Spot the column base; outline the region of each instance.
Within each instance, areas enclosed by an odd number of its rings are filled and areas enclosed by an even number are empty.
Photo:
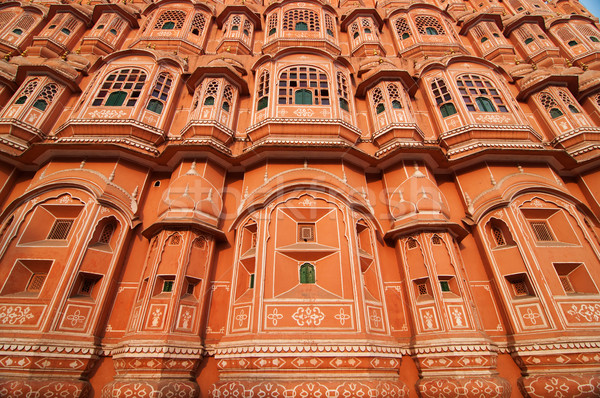
[[[420,380],[417,384],[417,389],[420,397],[425,398],[477,398],[481,397],[492,398],[509,398],[511,394],[511,387],[508,381],[500,377],[496,377],[492,376],[488,377],[483,376],[481,377],[473,376],[475,377],[427,377]]]
[[[600,373],[595,374],[556,374],[536,375],[521,377],[518,381],[518,385],[524,397],[535,398],[556,397],[589,398],[600,397]]]
[[[0,398],[30,397],[61,398],[87,398],[91,390],[91,385],[87,381],[68,379],[41,379],[36,378],[35,380],[31,379],[0,379]]]
[[[409,390],[403,383],[394,381],[313,381],[289,381],[281,380],[269,382],[235,381],[224,381],[216,383],[211,389],[209,396],[213,398],[238,397],[313,397],[376,398],[405,398],[409,396]]]
[[[176,380],[143,380],[137,379],[130,381],[114,381],[106,385],[102,391],[102,398],[122,398],[141,397],[164,398],[170,397],[185,398],[198,398],[200,393],[198,384],[194,381],[174,379]]]

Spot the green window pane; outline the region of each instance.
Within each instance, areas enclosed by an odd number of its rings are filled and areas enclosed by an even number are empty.
[[[171,30],[175,28],[175,22],[171,21],[167,21],[169,22],[165,22],[162,26],[161,29],[166,30]]]
[[[158,100],[154,99],[151,99],[148,104],[147,109],[158,114],[161,114],[162,111],[164,106],[162,102]]]
[[[314,284],[315,282],[315,269],[313,265],[309,263],[305,263],[301,265],[300,270],[300,283],[305,284]]]
[[[20,35],[24,32],[21,29],[17,28],[12,31],[12,32],[17,35]]]
[[[268,97],[263,97],[258,100],[257,110],[259,111],[267,107],[268,105]]]
[[[431,27],[426,27],[426,34],[429,35],[438,35],[438,31],[435,28]]]
[[[393,100],[392,103],[392,108],[395,109],[402,109],[402,107],[400,101],[396,100]]]
[[[376,113],[379,114],[385,111],[385,107],[384,104],[381,103],[376,106]]]
[[[295,30],[298,31],[308,31],[308,25],[304,22],[297,22],[295,26]]]
[[[562,111],[557,108],[552,108],[549,113],[552,118],[553,119],[557,118],[564,115],[563,114]]]
[[[106,101],[105,106],[122,106],[125,100],[127,95],[126,92],[122,91],[118,91],[110,94]]]
[[[496,109],[493,104],[492,101],[487,98],[481,97],[479,97],[475,99],[475,100],[480,112],[496,112]]]
[[[47,107],[48,104],[45,100],[41,99],[40,99],[36,101],[35,102],[33,106],[33,107],[38,109],[42,111],[45,111]]]
[[[568,42],[568,45],[571,47],[575,46],[579,43],[577,41],[573,40],[572,40]]]
[[[340,108],[346,111],[349,111],[349,104],[347,100],[343,98],[340,98],[339,102],[340,104]]]
[[[441,113],[444,118],[455,114],[458,112],[453,104],[454,103],[449,103],[442,105],[440,108]]]
[[[15,104],[24,104],[26,102],[27,98],[27,96],[22,96],[18,98],[15,102]]]
[[[204,105],[214,105],[214,97],[210,96],[209,96],[205,98]]]
[[[311,91],[303,89],[295,91],[295,104],[302,105],[312,105],[312,95]]]
[[[579,109],[573,105],[569,105],[568,107],[571,112],[574,113],[580,113]]]
[[[227,112],[229,112],[230,108],[230,106],[228,102],[223,102],[222,106],[223,107],[221,108]]]

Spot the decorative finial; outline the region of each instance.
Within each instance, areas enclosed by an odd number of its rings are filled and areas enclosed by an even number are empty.
[[[414,177],[421,178],[425,177],[425,175],[419,170],[419,166],[417,162],[415,160],[414,164],[414,168],[415,170],[413,174]]]
[[[27,48],[26,50],[24,50],[21,54],[21,56],[26,57],[28,52]]]
[[[573,65],[572,61],[566,58],[565,57],[565,62],[567,66],[568,67],[572,67]]]
[[[590,68],[589,67],[587,64],[583,63],[582,62],[581,67],[584,71],[586,71]]]
[[[523,173],[524,172],[522,167],[519,163],[517,166],[517,167],[520,173]]]
[[[113,171],[111,173],[109,177],[109,181],[112,182],[114,180],[115,176],[115,171],[113,168]]]
[[[538,69],[537,65],[534,63],[533,62],[532,67],[534,71]]]
[[[265,169],[264,178],[264,179],[265,184],[268,180],[268,171],[269,170]]]
[[[137,198],[139,191],[139,186],[136,186],[132,194],[133,198],[136,199],[137,199]]]
[[[308,167],[308,163],[307,159],[304,159],[304,168],[307,168]]]
[[[83,169],[86,163],[86,162],[85,158],[80,164],[80,169]]]
[[[492,174],[490,180],[492,185],[495,186],[496,186],[497,183],[493,175]]]
[[[246,186],[244,194],[244,201],[249,195],[249,190],[248,186]]]
[[[520,60],[519,59],[515,57],[515,60],[514,58],[515,65],[519,65],[520,64]]]

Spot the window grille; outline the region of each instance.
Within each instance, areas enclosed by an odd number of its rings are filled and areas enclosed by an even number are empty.
[[[559,278],[562,286],[566,294],[574,293],[576,292],[570,280],[568,275],[560,275]]]
[[[298,241],[302,241],[306,242],[315,240],[314,228],[315,228],[314,224],[298,224]]]
[[[70,32],[68,33],[64,32],[67,34],[68,34],[76,29],[79,23],[76,18],[70,17],[64,25],[64,29],[66,29]]]
[[[492,227],[492,232],[495,242],[497,246],[504,246],[506,243],[501,229],[497,227]]]
[[[31,277],[27,285],[26,290],[28,292],[40,292],[44,284],[45,280],[47,276],[47,273],[34,273]]]
[[[23,31],[27,31],[32,27],[35,22],[35,18],[29,13],[25,12],[15,24],[15,28],[21,29]]]
[[[191,25],[191,30],[192,34],[196,35],[200,35],[203,31],[206,23],[206,19],[203,13],[197,13],[194,17],[194,18]]]
[[[426,283],[421,283],[417,285],[417,289],[420,296],[428,295],[429,294],[428,289]]]
[[[168,10],[163,12],[157,20],[154,26],[154,29],[181,29],[185,22],[186,17],[186,13],[182,11],[178,10]]]
[[[113,223],[109,223],[104,226],[104,227],[102,231],[98,240],[98,243],[107,244],[109,244],[115,229],[115,227]]]
[[[443,27],[440,23],[437,18],[430,16],[416,16],[415,20],[417,28],[420,34],[425,35],[436,35],[434,34],[444,35],[445,31]],[[430,29],[435,29],[435,32]]]
[[[530,224],[537,240],[538,241],[553,241],[555,240],[546,222],[544,221],[531,221]]]
[[[435,234],[432,238],[432,243],[435,245],[441,245],[442,243],[442,241],[439,235]]]
[[[475,75],[463,75],[457,78],[457,83],[459,91],[468,110],[472,112],[474,111],[487,112],[496,112],[496,106],[499,112],[509,112],[503,101],[498,91],[488,79]]]
[[[401,17],[402,18],[397,18],[394,25],[395,25],[396,32],[399,38],[403,40],[409,37],[410,37],[410,28],[408,24],[406,19]]]
[[[277,29],[278,19],[278,15],[277,13],[273,13],[270,17],[269,19],[268,28],[268,34],[269,36],[275,33]]]
[[[173,80],[172,76],[169,73],[163,72],[158,76],[152,92],[150,97],[154,98],[149,101],[147,108],[148,109],[158,114],[160,114],[166,102]]]
[[[457,113],[457,111],[452,101],[452,97],[448,89],[444,80],[440,78],[437,78],[432,81],[431,87],[436,103],[439,107],[442,117],[450,116]]]
[[[333,19],[329,14],[325,14],[325,25],[327,34],[331,36],[334,36],[335,29]]]
[[[546,92],[541,92],[538,97],[540,102],[548,112],[552,119],[559,117],[564,115],[558,104],[554,98],[550,93]]]
[[[336,75],[337,77],[337,83],[338,95],[340,103],[340,108],[346,111],[349,111],[349,103],[348,84],[346,78],[342,72],[338,71]]]
[[[575,28],[583,35],[589,39],[591,41],[595,43],[600,43],[600,32],[594,27],[590,25],[584,24],[574,24]]]
[[[169,240],[169,245],[179,245],[181,241],[181,235],[177,233],[173,235],[172,235]]]
[[[231,106],[233,102],[233,90],[231,86],[227,85],[224,90],[222,107],[225,111],[229,112]]]
[[[391,102],[393,110],[394,109],[402,109],[401,99],[400,95],[400,91],[397,84],[392,83],[387,85],[387,88],[388,96]]]
[[[115,16],[111,24],[110,29],[111,33],[116,34],[121,31],[121,30],[124,25],[124,20],[116,16]],[[112,32],[114,29],[115,33]]]
[[[567,106],[572,113],[580,113],[580,111],[576,104],[576,103],[568,93],[563,90],[559,90],[558,95],[559,93],[559,97],[563,103]]]
[[[383,94],[382,90],[378,87],[373,90],[373,92],[371,97],[372,99],[373,105],[375,109],[376,114],[379,114],[385,111],[385,108]]]
[[[243,34],[246,36],[250,36],[252,33],[253,28],[251,23],[247,20],[244,21],[244,25]]]
[[[24,104],[29,96],[33,93],[38,84],[38,80],[32,80],[24,88],[15,102],[15,104]]]
[[[186,292],[187,294],[192,295],[194,294],[194,292],[196,284],[189,282],[188,281]]]
[[[270,74],[268,70],[264,70],[260,76],[258,88],[258,98],[257,111],[260,111],[268,106],[269,84]]]
[[[287,11],[284,15],[283,22],[283,30],[287,31],[300,30],[316,31],[320,31],[320,25],[319,16],[314,11],[305,9],[295,9]],[[298,29],[298,23],[302,23],[306,25],[306,28]]]
[[[16,13],[12,11],[3,11],[5,12],[0,12],[0,26],[7,26],[10,22],[16,15]]]
[[[52,101],[56,94],[58,90],[58,86],[53,83],[45,85],[32,106],[42,111],[45,111],[48,105],[52,103]]]
[[[142,70],[134,68],[131,69],[127,68],[115,71],[108,75],[102,85],[97,95],[92,104],[94,106],[134,106],[141,94],[146,79],[146,75]]]
[[[529,291],[526,282],[523,280],[517,280],[510,282],[515,296],[525,296],[529,295]]]
[[[96,280],[88,277],[83,279],[79,290],[79,294],[89,296],[91,295],[93,288],[96,282]]]
[[[285,70],[280,74],[279,83],[279,91],[278,104],[330,105],[329,95],[328,80],[327,75],[323,72],[315,68],[309,67],[292,67]]]
[[[417,242],[414,238],[410,238],[407,243],[408,249],[412,249],[417,247]]]
[[[56,219],[48,235],[47,239],[52,240],[63,240],[67,239],[69,233],[74,221],[73,219]]]
[[[560,39],[566,43],[572,40],[576,40],[576,36],[573,33],[569,27],[565,26],[560,28],[557,31],[557,35]]]

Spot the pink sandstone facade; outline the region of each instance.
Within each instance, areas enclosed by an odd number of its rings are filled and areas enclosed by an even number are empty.
[[[263,0],[59,1],[3,1],[0,9],[0,397],[96,398],[393,397],[599,397],[600,389],[600,23],[576,0]]]

